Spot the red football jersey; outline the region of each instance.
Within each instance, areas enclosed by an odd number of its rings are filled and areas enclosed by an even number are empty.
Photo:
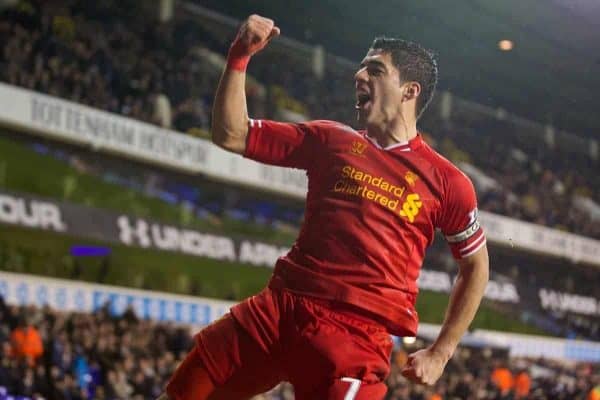
[[[371,314],[384,323],[392,334],[403,336],[416,335],[418,319],[414,306],[418,290],[416,283],[427,247],[432,243],[436,227],[444,233],[455,258],[467,257],[485,245],[485,237],[477,219],[476,194],[468,177],[424,142],[420,134],[407,143],[397,143],[384,149],[364,131],[357,131],[348,126],[333,121],[315,121],[298,124],[292,124],[263,120],[250,120],[245,157],[268,164],[305,169],[309,181],[304,222],[297,240],[288,254],[278,260],[270,283],[270,287],[283,287],[293,292],[350,304]]]

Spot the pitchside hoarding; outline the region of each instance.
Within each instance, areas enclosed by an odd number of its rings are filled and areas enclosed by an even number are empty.
[[[105,306],[113,315],[120,315],[130,306],[139,318],[156,321],[183,323],[199,327],[214,321],[227,312],[234,303],[204,298],[178,295],[82,282],[38,277],[30,275],[0,272],[0,296],[4,297],[8,304],[21,305],[49,306],[60,311],[91,313]],[[595,362],[600,361],[600,344],[592,342],[560,339],[482,330],[467,333],[461,341],[466,344],[475,343],[508,348],[512,356],[521,356],[555,358]],[[419,327],[419,337],[435,338],[441,326],[423,323]]]
[[[90,313],[106,306],[113,315],[120,315],[125,312],[127,308],[131,307],[138,317],[162,322],[173,322],[184,323],[196,326],[204,326],[224,315],[234,303],[226,301],[140,290],[90,283],[49,278],[4,272],[0,272],[0,294],[8,304],[42,306],[47,305],[60,311],[81,312]]]
[[[100,240],[105,242],[161,250],[171,251],[218,260],[238,262],[259,266],[273,267],[278,257],[286,253],[289,248],[252,240],[248,238],[227,236],[178,227],[147,219],[133,217],[104,210],[65,202],[58,202],[40,197],[7,192],[0,189],[0,223],[9,224],[67,234],[83,238]]]
[[[307,189],[307,178],[303,171],[264,165],[222,150],[208,141],[168,130],[149,124],[3,83],[0,83],[0,100],[4,100],[0,109],[0,124],[42,136],[91,147],[98,151],[112,153],[193,174],[200,173],[217,179],[255,187],[301,198],[305,197]],[[480,217],[489,242],[569,259],[578,262],[600,265],[600,241],[481,211]]]
[[[105,242],[158,250],[171,251],[213,259],[273,268],[278,258],[288,252],[289,247],[279,246],[242,237],[234,237],[178,227],[143,218],[139,218],[90,207],[4,191],[0,189],[0,223],[9,224],[67,234],[83,238],[96,239]],[[452,287],[452,276],[445,272],[422,269],[419,278],[419,287],[424,290],[449,293]],[[491,280],[486,289],[485,298],[501,302],[519,303],[520,299],[514,283]]]

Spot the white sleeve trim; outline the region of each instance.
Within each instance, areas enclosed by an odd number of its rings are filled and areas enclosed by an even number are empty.
[[[474,242],[475,243],[481,242],[475,247],[475,248],[468,252],[464,254],[463,255],[461,250],[461,258],[465,258],[468,257],[472,255],[482,248],[486,243],[486,239],[484,235],[482,235],[482,237]]]
[[[262,120],[259,119],[257,120],[250,118],[249,117],[249,122],[250,128],[253,128],[255,126],[255,122],[258,128],[262,128]]]
[[[474,247],[478,245],[481,239],[481,236],[485,236],[483,235],[483,231],[479,230],[481,231],[478,231],[480,237],[476,237],[476,239],[467,245],[461,248],[460,249],[461,252],[465,252],[468,251]]]

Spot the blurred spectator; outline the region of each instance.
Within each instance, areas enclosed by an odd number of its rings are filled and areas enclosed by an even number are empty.
[[[25,360],[29,366],[34,366],[36,362],[42,355],[44,353],[42,340],[38,331],[30,322],[28,317],[22,316],[18,319],[17,327],[12,331],[10,339],[11,339],[12,353],[15,358]]]
[[[154,101],[154,110],[153,119],[162,127],[168,129],[172,128],[172,112],[170,102],[167,96],[161,93],[155,96]]]
[[[491,379],[494,385],[499,389],[501,398],[504,399],[508,399],[510,394],[513,389],[515,384],[513,375],[511,371],[499,361],[493,370],[491,375]]]
[[[521,370],[517,375],[515,379],[515,400],[523,399],[527,398],[530,392],[531,386],[531,379],[529,375],[526,370]]]

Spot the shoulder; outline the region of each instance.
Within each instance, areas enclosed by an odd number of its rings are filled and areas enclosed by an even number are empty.
[[[357,137],[364,137],[360,132],[349,126],[340,122],[328,120],[314,120],[301,123],[308,128],[316,131],[324,135],[353,135]]]
[[[436,173],[448,187],[446,189],[450,189],[454,186],[465,187],[472,186],[472,183],[469,177],[453,163],[435,150],[430,146],[428,144],[424,143],[421,150],[421,154],[430,164],[434,168]]]

